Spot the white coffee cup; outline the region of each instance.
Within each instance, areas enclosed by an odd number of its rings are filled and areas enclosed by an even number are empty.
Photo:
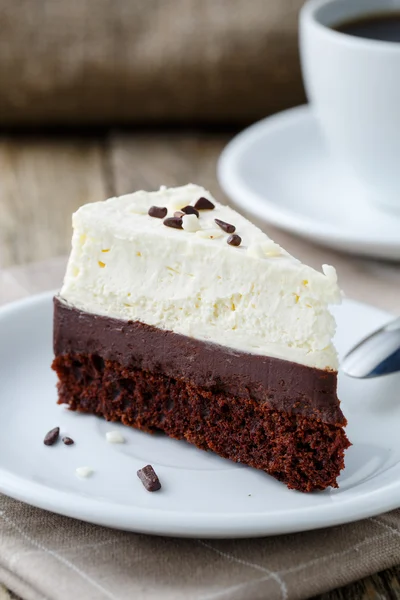
[[[365,184],[366,196],[371,200],[389,208],[400,210],[400,43],[367,39],[335,31],[332,26],[369,14],[380,14],[385,11],[400,10],[400,0],[309,0],[302,8],[300,18],[300,45],[303,76],[308,97],[332,153]]]

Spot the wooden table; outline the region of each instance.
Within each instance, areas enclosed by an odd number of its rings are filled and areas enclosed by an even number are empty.
[[[202,184],[221,199],[222,195],[216,180],[215,167],[219,153],[231,135],[226,133],[210,132],[161,133],[105,131],[68,136],[59,134],[1,136],[0,141],[0,265],[4,267],[29,263],[68,253],[71,235],[71,213],[82,204],[141,189],[156,189],[162,184],[169,186],[190,182]],[[386,309],[399,313],[400,266],[346,256],[315,246],[269,227],[264,227],[271,236],[305,262],[317,268],[323,263],[335,264],[341,284],[348,296],[364,300]],[[400,566],[378,574],[338,590],[320,596],[318,600],[371,600],[400,599]],[[13,597],[0,585],[0,600]]]

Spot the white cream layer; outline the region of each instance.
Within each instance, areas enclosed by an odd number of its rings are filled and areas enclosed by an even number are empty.
[[[272,241],[259,229],[233,210],[216,202],[209,192],[198,186],[190,184],[179,188],[162,188],[156,192],[139,192],[83,206],[73,215],[72,249],[61,294],[64,300],[81,310],[125,320],[134,320],[202,340],[206,340],[241,351],[272,356],[319,368],[337,369],[337,355],[331,341],[335,330],[335,323],[327,304],[340,302],[341,297],[334,267],[323,266],[324,273],[320,273],[298,261]],[[150,217],[147,212],[150,206],[168,207],[168,218],[178,209],[196,202],[202,195],[215,203],[215,210],[200,211],[199,231],[182,230],[166,227],[161,219]],[[237,248],[227,244],[228,236],[214,222],[215,217],[234,225],[243,242]]]

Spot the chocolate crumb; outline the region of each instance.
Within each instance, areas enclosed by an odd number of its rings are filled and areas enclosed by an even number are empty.
[[[165,226],[173,228],[182,229],[182,218],[172,217],[164,220],[163,223]]]
[[[199,210],[211,210],[215,208],[215,205],[205,197],[200,197],[196,202],[194,206],[194,208],[198,209]]]
[[[183,217],[185,213],[181,210],[179,210],[174,212],[174,217],[177,218],[181,218]]]
[[[151,206],[149,210],[148,211],[149,216],[157,218],[163,218],[167,215],[168,209],[165,207],[163,207]]]
[[[59,436],[60,429],[59,427],[55,427],[47,433],[44,439],[44,444],[48,446],[52,445],[58,440]]]
[[[137,474],[143,485],[147,491],[152,492],[159,490],[161,488],[161,484],[157,475],[151,465],[148,465],[137,471]]]
[[[62,440],[64,444],[69,446],[70,445],[74,444],[74,440],[71,438],[66,436],[62,438]]]
[[[193,214],[199,217],[199,211],[195,208],[192,206],[188,205],[181,209],[185,215],[186,214]]]
[[[226,242],[230,245],[238,247],[241,244],[242,240],[240,236],[235,234],[231,235],[230,235]]]
[[[214,219],[215,223],[224,231],[231,234],[235,232],[236,228],[234,225],[228,223],[218,219]]]

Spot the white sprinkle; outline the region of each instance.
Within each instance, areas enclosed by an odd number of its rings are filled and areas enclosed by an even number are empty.
[[[201,227],[200,228],[199,220],[196,215],[192,214],[187,214],[189,215],[184,215],[182,218],[182,226],[184,230],[190,232],[194,232],[199,231]]]
[[[263,242],[263,249],[266,255],[270,257],[277,256],[281,256],[282,254],[282,248],[276,243],[271,240],[267,240],[269,241]]]
[[[161,185],[159,189],[159,191],[164,191],[168,188],[164,185]]]
[[[271,240],[260,243],[250,244],[246,251],[248,255],[254,258],[258,258],[263,259],[273,257],[282,256],[282,250],[280,246]]]
[[[143,201],[144,200],[137,199],[130,207],[130,212],[137,214],[147,214],[149,209],[150,208],[148,203]]]
[[[124,443],[125,439],[122,434],[118,431],[111,431],[106,433],[106,438],[107,442],[112,443]]]
[[[168,208],[172,213],[179,210],[185,206],[185,204],[179,196],[177,197],[173,197],[169,200],[168,204]]]
[[[247,255],[253,258],[257,258],[261,259],[265,258],[265,254],[262,248],[261,244],[250,244],[247,249]]]
[[[198,230],[196,233],[197,236],[204,239],[216,239],[222,237],[223,235],[222,231],[214,229],[210,229],[206,230]]]
[[[92,469],[89,467],[78,467],[75,472],[76,472],[76,475],[80,478],[86,478],[90,477],[93,473],[93,469]]]
[[[325,264],[324,265],[323,263],[322,268],[324,274],[330,282],[335,283],[337,283],[337,275],[336,270],[333,266]]]

